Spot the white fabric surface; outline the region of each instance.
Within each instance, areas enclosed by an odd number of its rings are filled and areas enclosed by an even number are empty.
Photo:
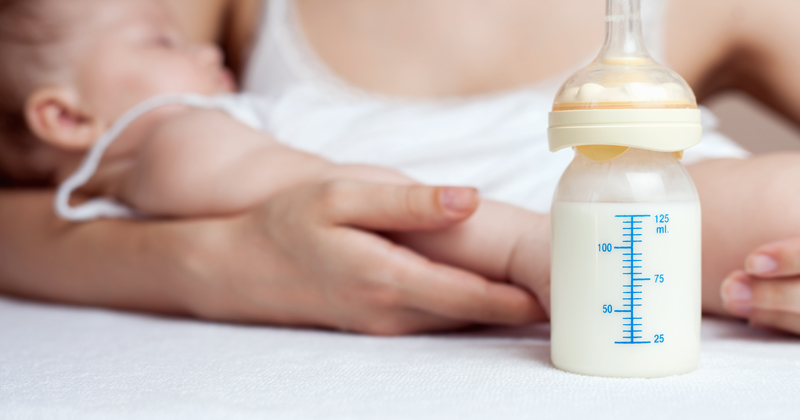
[[[750,329],[740,322],[705,318],[703,325],[703,351],[699,369],[691,374],[658,379],[619,379],[588,377],[561,372],[550,365],[547,324],[515,329],[494,328],[448,334],[391,338],[379,338],[331,332],[219,324],[93,309],[58,306],[0,298],[0,419],[42,418],[47,419],[151,419],[168,418],[215,419],[501,419],[533,418],[540,419],[800,419],[800,339]]]

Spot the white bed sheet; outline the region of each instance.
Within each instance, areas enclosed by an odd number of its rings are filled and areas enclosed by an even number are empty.
[[[700,368],[691,374],[659,379],[614,379],[589,377],[559,372],[549,362],[549,327],[544,324],[515,329],[493,328],[448,334],[392,338],[379,338],[320,331],[219,324],[94,309],[51,305],[0,298],[0,419],[97,419],[221,418],[228,419],[500,419],[504,418],[569,419],[800,419],[800,339],[751,329],[739,322],[709,318],[703,322],[703,348]]]

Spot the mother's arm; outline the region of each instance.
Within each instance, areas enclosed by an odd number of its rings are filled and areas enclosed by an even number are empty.
[[[751,323],[778,328],[800,334],[800,251],[798,237],[800,226],[796,216],[800,207],[797,192],[800,188],[800,155],[781,153],[756,157],[744,162],[731,160],[702,162],[690,168],[700,193],[704,209],[704,309],[709,312],[729,314],[749,319]],[[689,0],[672,0],[669,36],[669,59],[691,84],[701,99],[723,89],[737,89],[745,91],[795,122],[800,123],[800,49],[800,27],[795,19],[800,13],[800,2],[792,0],[767,0],[756,2],[745,0],[711,0],[700,2]]]
[[[182,229],[186,224],[138,223],[114,221],[80,224],[71,224],[57,219],[53,213],[51,192],[36,190],[1,190],[0,195],[0,293],[82,305],[94,305],[166,313],[180,313],[185,311],[177,282],[185,269],[186,256],[196,239],[192,237],[192,229]]]
[[[670,0],[667,22],[667,59],[670,65],[682,75],[693,88],[700,101],[722,90],[733,89],[744,91],[800,125],[800,49],[796,48],[800,40],[800,28],[796,18],[800,13],[800,2],[793,0],[705,0],[701,2],[694,0]]]
[[[211,320],[334,328],[374,334],[396,334],[456,328],[474,323],[521,324],[545,318],[533,296],[517,287],[490,282],[476,275],[429,261],[374,234],[358,229],[411,230],[444,228],[469,217],[469,212],[448,205],[453,193],[476,198],[470,189],[450,189],[416,186],[408,187],[346,182],[304,186],[278,195],[250,214],[227,219],[136,222],[130,221],[101,221],[74,225],[57,220],[51,211],[52,193],[33,191],[0,191],[0,293],[66,303],[195,316]]]

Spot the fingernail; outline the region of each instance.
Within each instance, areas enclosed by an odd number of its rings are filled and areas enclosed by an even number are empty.
[[[440,198],[442,203],[447,209],[458,212],[463,212],[471,210],[475,208],[477,196],[477,190],[470,188],[447,187],[440,190]]]
[[[732,313],[737,315],[746,316],[752,312],[752,290],[749,284],[741,280],[734,275],[729,277],[723,282],[721,290],[722,296],[726,308]]]
[[[772,257],[765,255],[761,254],[757,254],[747,259],[745,266],[748,272],[754,274],[768,274],[774,272],[778,268],[778,264]]]

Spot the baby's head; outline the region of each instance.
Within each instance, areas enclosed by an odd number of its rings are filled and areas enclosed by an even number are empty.
[[[233,84],[229,72],[223,68],[220,52],[213,46],[188,44],[171,19],[155,0],[0,0],[0,153],[6,157],[0,163],[11,176],[32,177],[35,172],[45,179],[54,155],[84,152],[106,128],[132,106],[152,96],[168,93],[188,93],[213,94],[233,91]]]

